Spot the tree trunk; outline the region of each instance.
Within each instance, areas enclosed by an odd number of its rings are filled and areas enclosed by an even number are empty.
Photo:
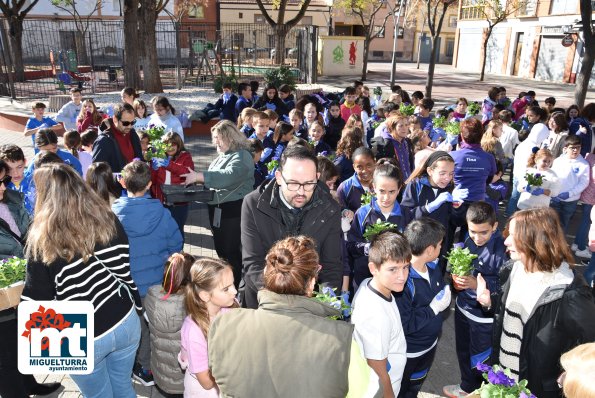
[[[578,74],[575,87],[574,97],[575,101],[573,102],[581,108],[584,106],[585,101],[590,79],[595,61],[595,40],[590,40],[591,43],[588,45],[589,40],[585,40],[585,49],[583,58],[581,64],[581,68]]]
[[[142,82],[140,78],[139,57],[139,47],[145,44],[138,36],[138,8],[139,0],[124,0],[124,63],[123,67],[124,71],[125,85],[137,89],[142,87]]]
[[[285,25],[277,25],[275,28],[275,32],[277,37],[275,49],[275,64],[280,66],[280,65],[284,64],[285,58],[285,47],[286,37],[288,30]]]
[[[15,81],[20,82],[24,82],[25,80],[23,54],[22,42],[23,26],[23,20],[15,16],[10,19],[10,27],[9,32],[10,42],[10,46],[12,54],[12,58],[15,74]]]
[[[368,36],[367,34],[365,42],[364,40],[363,59],[362,72],[361,76],[361,80],[364,81],[367,79],[367,74],[368,58],[370,42],[371,42],[369,35]]]
[[[156,4],[155,0],[141,0],[141,10],[139,24],[139,32],[142,32],[142,38],[144,46],[142,59],[144,90],[149,93],[162,93],[163,89],[161,80],[157,53],[156,36],[156,23],[157,19]]]
[[[494,27],[490,26],[485,34],[484,39],[483,45],[482,66],[480,74],[479,81],[484,81],[486,64],[487,62],[487,50],[489,39],[491,36],[493,28]]]
[[[428,66],[428,70],[426,83],[425,90],[425,97],[431,98],[432,94],[432,90],[434,73],[436,60],[436,53],[437,49],[436,44],[436,40],[438,36],[432,36],[432,44],[429,63]]]

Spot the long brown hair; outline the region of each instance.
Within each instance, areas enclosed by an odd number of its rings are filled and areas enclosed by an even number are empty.
[[[174,156],[173,157],[174,159],[178,157],[182,151],[186,151],[186,149],[184,145],[184,143],[178,133],[171,131],[167,133],[166,133],[162,140],[165,144],[170,145],[174,144],[177,146],[177,150]]]
[[[37,192],[34,219],[28,235],[26,251],[28,257],[48,264],[60,258],[69,261],[80,255],[86,262],[93,254],[97,244],[107,245],[116,234],[116,223],[115,216],[108,203],[101,198],[83,181],[81,177],[71,166],[66,164],[52,163],[36,169],[33,177]]]
[[[81,109],[77,118],[77,122],[81,122],[85,119],[86,115],[85,104],[88,103],[92,105],[93,106],[92,117],[92,125],[94,126],[98,126],[102,123],[103,118],[99,112],[98,113],[97,107],[93,100],[91,99],[84,99],[81,105]]]
[[[201,299],[200,294],[201,291],[209,292],[216,288],[221,279],[221,275],[224,269],[232,269],[228,263],[218,259],[203,258],[196,261],[192,266],[190,270],[190,281],[186,286],[185,307],[188,314],[192,319],[200,328],[206,337],[208,334],[211,322],[209,315],[206,302]],[[238,307],[236,303],[231,307]]]
[[[264,272],[264,284],[266,289],[279,294],[294,295],[306,295],[308,291],[308,287],[312,278],[316,278],[319,260],[314,241],[310,238],[305,236],[299,236],[295,237],[289,237],[276,243],[270,250],[265,259],[266,265]]]
[[[503,124],[500,120],[496,120],[494,119],[489,122],[481,139],[480,143],[483,150],[492,154],[495,154],[497,145],[499,139],[493,135],[493,130],[498,127],[502,128]]]
[[[181,289],[185,287],[190,280],[190,270],[195,260],[194,256],[184,252],[172,254],[168,259],[165,265],[162,286],[163,292],[167,293],[162,299],[167,299],[172,294],[177,294]]]
[[[570,264],[574,263],[574,257],[566,240],[557,213],[552,209],[548,207],[522,210],[515,212],[509,221],[504,234],[508,237],[510,223],[513,219],[515,222],[515,232],[513,238],[516,244],[518,252],[524,254],[526,259],[525,269],[529,272],[541,271],[542,272],[552,272],[559,268],[564,261]]]
[[[429,168],[433,170],[437,167],[437,163],[441,161],[446,161],[454,164],[454,160],[447,152],[441,151],[435,151],[429,155],[424,162],[413,171],[409,177],[405,182],[406,185],[418,178],[429,176],[427,170]]]
[[[363,135],[362,130],[358,127],[354,127],[350,128],[343,128],[341,138],[337,145],[337,150],[336,152],[337,156],[343,155],[349,159],[351,159],[353,152],[358,148],[362,146]]]

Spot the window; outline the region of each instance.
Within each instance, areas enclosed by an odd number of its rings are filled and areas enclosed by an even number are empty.
[[[204,6],[200,5],[195,5],[190,8],[188,12],[188,17],[190,18],[199,19],[203,19],[205,18],[204,11]]]
[[[522,16],[532,16],[536,15],[537,4],[537,0],[528,0],[526,4],[525,4],[523,8],[519,9],[517,15]]]
[[[384,38],[385,36],[385,31],[384,27],[380,26],[374,26],[373,32],[373,36],[375,36],[379,38]]]
[[[461,19],[465,20],[474,19],[484,19],[484,10],[483,6],[477,4],[477,0],[463,0],[461,11]],[[456,16],[455,19],[455,28],[456,26]],[[449,18],[449,27],[451,22]]]
[[[577,11],[577,2],[572,0],[552,0],[551,5],[551,15],[558,14],[575,14]],[[593,0],[592,3],[595,3]]]
[[[114,11],[121,12],[121,2],[124,0],[113,0],[112,3],[112,10]]]
[[[454,51],[454,47],[455,43],[454,39],[447,39],[446,43],[445,52],[445,56],[448,57],[453,57]]]
[[[450,16],[449,19],[448,26],[451,28],[456,28],[457,26],[457,16]]]
[[[259,14],[255,14],[254,17],[254,23],[265,23],[265,20],[264,16]]]
[[[383,57],[384,55],[384,51],[372,51],[372,56],[375,57]]]
[[[305,16],[300,20],[299,25],[312,25],[312,16]]]
[[[243,19],[243,14],[241,11],[239,14],[239,19]]]

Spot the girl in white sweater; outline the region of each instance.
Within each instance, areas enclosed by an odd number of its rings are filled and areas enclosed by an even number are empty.
[[[557,196],[559,192],[559,187],[558,178],[553,170],[550,169],[554,159],[550,150],[544,148],[539,150],[535,147],[532,154],[529,158],[526,173],[519,181],[517,188],[521,193],[518,204],[518,209],[524,209],[542,207],[549,207],[551,198]],[[543,178],[543,182],[541,186],[530,186],[526,179],[526,174],[531,174],[535,175],[540,174]]]

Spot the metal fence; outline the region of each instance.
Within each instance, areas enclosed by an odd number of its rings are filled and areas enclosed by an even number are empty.
[[[0,20],[0,28],[5,30],[0,37],[0,95],[10,95],[16,98],[40,98],[66,91],[72,86],[79,86],[93,94],[118,90],[124,86],[124,33],[122,20],[91,20],[86,34],[79,32],[72,20],[59,19],[51,20],[27,19],[24,23],[22,46],[25,69],[25,80],[19,83],[9,78],[9,72],[14,70],[10,60],[10,46],[7,42],[9,24]],[[171,21],[158,21],[156,27],[157,52],[163,88],[212,87],[214,79],[222,74],[234,73],[240,80],[261,79],[267,70],[278,67],[275,63],[275,48],[278,38],[267,24],[241,24],[223,23],[219,29],[213,24],[204,23],[178,24]],[[317,31],[316,27],[300,26],[288,32],[285,42],[285,64],[291,67],[298,82],[311,82],[315,79],[316,59],[315,52]],[[143,38],[139,36],[138,45],[143,47]]]

